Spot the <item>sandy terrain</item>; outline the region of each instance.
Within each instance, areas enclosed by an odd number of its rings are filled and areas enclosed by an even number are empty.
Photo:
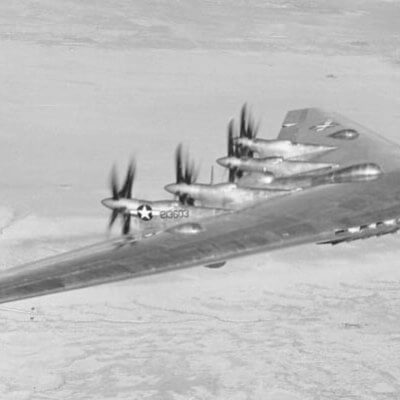
[[[124,2],[100,1],[90,6],[77,0],[59,1],[18,1],[0,5],[0,84],[2,88],[0,115],[0,267],[5,268],[106,238],[107,214],[98,201],[108,195],[107,180],[111,164],[116,160],[122,172],[131,153],[137,156],[138,174],[134,189],[140,197],[168,198],[161,188],[174,177],[172,156],[177,142],[184,141],[202,166],[201,180],[208,180],[210,164],[225,151],[225,131],[227,122],[247,100],[262,120],[260,136],[275,138],[287,109],[316,106],[338,111],[399,142],[400,101],[399,6],[395,1],[331,1],[209,2]],[[7,304],[0,307],[0,399],[254,399],[272,400],[327,399],[396,399],[400,397],[400,300],[399,237],[392,236],[333,247],[306,246],[231,262],[221,270],[198,268],[143,279]]]

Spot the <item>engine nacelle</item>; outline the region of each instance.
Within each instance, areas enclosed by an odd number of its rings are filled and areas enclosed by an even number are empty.
[[[352,182],[367,181],[371,180],[376,179],[383,173],[382,169],[376,164],[372,163],[364,163],[340,169],[319,177],[316,177],[315,180],[318,183],[347,183]]]

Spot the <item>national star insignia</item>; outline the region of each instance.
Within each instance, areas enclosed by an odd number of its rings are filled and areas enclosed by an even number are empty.
[[[151,220],[153,216],[152,214],[152,210],[151,206],[146,204],[141,204],[137,209],[137,213],[139,217],[140,218],[145,221],[147,221]]]
[[[320,124],[316,125],[313,126],[308,129],[313,130],[317,132],[321,132],[328,128],[334,127],[338,125],[337,123],[330,119],[329,119],[324,122]]]

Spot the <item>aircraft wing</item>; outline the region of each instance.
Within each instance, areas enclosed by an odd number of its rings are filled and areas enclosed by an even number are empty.
[[[242,210],[217,216],[199,221],[196,229],[185,229],[185,224],[136,242],[123,239],[113,240],[62,255],[10,269],[0,274],[0,302],[5,302],[147,275],[200,265],[214,265],[232,258],[305,243],[333,243],[395,232],[398,228],[396,220],[400,215],[400,152],[398,147],[377,136],[366,129],[339,116],[314,109],[290,111],[287,115],[279,138],[294,140],[299,142],[335,145],[337,149],[324,156],[341,165],[348,165],[359,162],[374,162],[381,166],[384,172],[378,179],[362,182],[323,185],[264,201]],[[358,138],[340,139],[328,136],[340,128],[356,129]],[[317,132],[311,127],[323,123],[326,115],[339,125]]]

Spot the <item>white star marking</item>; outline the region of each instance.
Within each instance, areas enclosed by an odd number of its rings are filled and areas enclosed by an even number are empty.
[[[145,221],[148,221],[152,219],[152,209],[149,205],[145,204],[144,205],[140,205],[137,209],[137,213],[140,218]]]

